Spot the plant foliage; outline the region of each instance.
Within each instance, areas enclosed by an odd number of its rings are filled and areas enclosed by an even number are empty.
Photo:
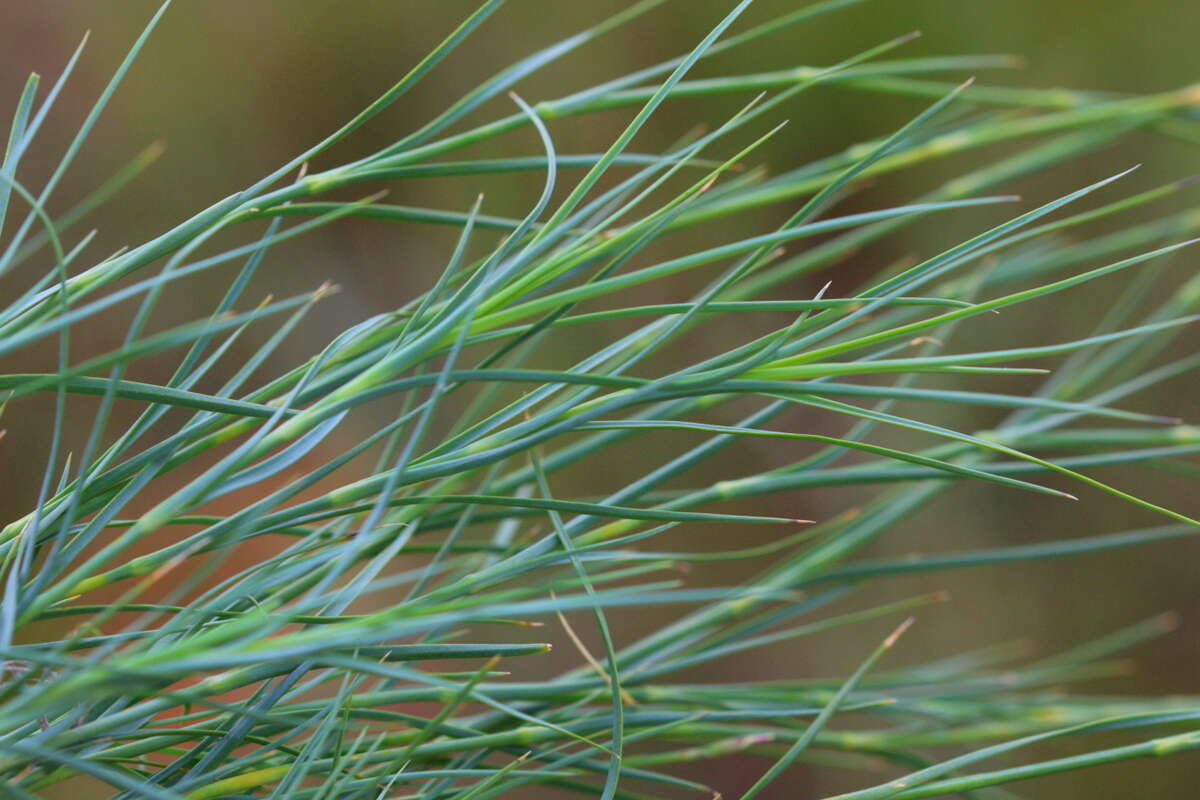
[[[509,66],[382,150],[333,167],[309,168],[453,53],[502,3],[488,0],[381,97],[325,140],[164,233],[87,266],[68,229],[153,159],[150,151],[62,217],[47,210],[52,194],[163,12],[151,20],[40,190],[22,184],[20,167],[80,53],[47,92],[32,76],[17,103],[0,172],[0,269],[9,283],[0,317],[0,354],[57,353],[42,373],[0,375],[11,418],[33,403],[51,404],[53,431],[39,496],[0,532],[0,795],[25,799],[84,778],[118,798],[486,798],[542,786],[607,798],[711,793],[675,766],[740,751],[761,757],[763,776],[742,797],[757,796],[799,762],[858,772],[863,789],[843,797],[902,800],[966,793],[1052,772],[1200,747],[1200,701],[1048,695],[1047,688],[1109,672],[1111,655],[1161,630],[1159,619],[1043,661],[1012,665],[1005,650],[950,655],[906,668],[875,666],[928,596],[853,606],[858,588],[893,575],[1061,557],[1193,535],[1198,521],[1099,481],[1093,469],[1122,462],[1183,469],[1200,448],[1197,429],[1125,407],[1126,396],[1196,369],[1200,359],[1161,357],[1196,317],[1200,277],[1173,278],[1200,221],[1192,212],[1121,226],[1121,214],[1178,192],[1183,183],[1114,198],[1116,174],[1036,205],[999,194],[1004,184],[1084,154],[1135,129],[1190,135],[1197,88],[1140,97],[956,85],[995,58],[898,58],[905,36],[826,67],[694,79],[695,64],[856,2],[829,0],[750,29],[737,24],[750,0],[736,4],[689,53],[565,96],[528,103],[513,91],[522,79],[663,4],[648,0]],[[256,304],[243,296],[278,244],[350,216],[455,226],[459,242],[409,303],[338,332],[305,362],[281,366],[276,352],[331,288]],[[995,483],[1014,497],[1108,494],[1140,507],[1148,527],[1020,546],[867,561],[855,553],[964,480]],[[820,84],[924,99],[926,108],[892,135],[774,175],[746,169],[790,98]],[[956,326],[1119,273],[1130,288],[1120,303],[1071,341],[963,352],[948,338]],[[887,268],[849,292],[785,297],[789,285],[919,221],[1007,202],[1008,220],[916,263]],[[835,628],[861,646],[863,665],[846,679],[736,684],[684,682],[688,669]],[[414,207],[332,197],[365,184],[488,173],[543,180],[541,199],[521,217]],[[843,214],[837,204],[861,180],[1008,140],[1022,147],[902,205]],[[630,149],[654,111],[674,98],[741,92],[749,102],[721,125],[654,155]],[[830,485],[856,488],[860,509],[814,523],[745,512],[743,499]],[[649,245],[769,203],[789,210],[782,226],[664,259]],[[199,319],[153,324],[164,291],[215,270],[228,270],[225,298]],[[626,109],[627,126],[603,154],[559,153],[556,119]],[[623,460],[618,488],[576,497],[555,489],[611,452],[652,440],[671,453]],[[767,567],[745,585],[695,588],[670,570],[681,563],[758,559]],[[766,525],[779,534],[766,546],[705,552],[678,544],[680,531]],[[519,680],[563,625],[578,648],[578,668],[545,680]],[[721,455],[747,437],[802,459],[748,475]],[[120,347],[79,360],[71,344],[117,313],[127,325]],[[679,619],[638,639],[623,632],[619,609],[672,605]],[[1028,744],[1110,731],[1095,747],[1053,761],[1029,756]],[[1027,362],[1055,367],[1035,391],[1009,395],[979,388],[987,375],[1044,373]],[[644,289],[685,272],[704,287],[672,303],[644,303]],[[510,132],[534,149],[525,157],[471,159],[469,148]],[[960,431],[944,423],[965,405],[1005,411],[990,431]],[[797,407],[834,421],[836,436],[786,429]],[[389,420],[361,441],[340,434],[367,407]],[[229,365],[233,344],[248,327],[269,332],[246,360]],[[739,342],[708,335],[720,319],[749,320]],[[471,113],[489,101],[512,103],[508,115],[477,125]],[[588,351],[564,368],[549,354],[565,338]],[[1113,232],[1073,242],[1060,234],[1100,219]],[[169,380],[138,381],[140,361],[173,364]],[[138,403],[140,417],[119,430],[111,420],[117,403]],[[13,272],[30,261],[49,267],[15,291]],[[83,424],[87,441],[68,455],[64,439]],[[727,475],[716,483],[694,478],[699,466]],[[1146,315],[1147,289],[1170,293]],[[867,624],[887,617],[891,637]]]

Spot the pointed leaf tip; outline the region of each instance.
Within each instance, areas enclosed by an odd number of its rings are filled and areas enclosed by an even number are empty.
[[[891,648],[906,631],[912,626],[915,621],[915,617],[910,616],[905,620],[883,641],[883,648]]]
[[[1181,623],[1181,615],[1175,610],[1164,612],[1164,613],[1155,618],[1156,627],[1165,632],[1172,631],[1179,627]]]

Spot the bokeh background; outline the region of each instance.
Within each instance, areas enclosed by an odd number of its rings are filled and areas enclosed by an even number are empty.
[[[341,124],[423,56],[474,4],[466,0],[181,0],[170,10],[90,139],[52,205],[61,211],[153,142],[167,149],[137,183],[91,218],[100,232],[89,252],[94,258],[152,235],[273,168]],[[979,75],[987,83],[1150,92],[1196,82],[1200,3],[1188,0],[879,0],[814,21],[746,51],[701,64],[697,76],[827,64],[913,29],[924,34],[902,54],[1013,53],[1024,57],[1022,69]],[[954,601],[926,612],[895,657],[899,661],[952,653],[999,641],[1023,640],[1032,654],[1044,655],[1167,610],[1180,614],[1177,630],[1138,650],[1132,675],[1083,687],[1094,692],[1200,693],[1200,612],[1196,544],[1178,541],[1109,556],[893,581],[871,590],[880,600],[946,588]],[[349,222],[319,232],[272,257],[260,291],[285,297],[331,279],[343,288],[291,342],[285,356],[301,358],[352,322],[400,303],[433,281],[456,232],[429,226]],[[155,0],[7,0],[0,4],[0,97],[9,108],[30,70],[53,78],[86,30],[91,43],[23,174],[34,184],[51,169],[79,121],[156,5]],[[1099,533],[1152,524],[1144,515],[1089,493],[1086,503],[1067,505],[963,485],[875,546],[869,555],[1008,544]],[[403,100],[329,156],[330,160],[375,150],[410,130],[502,65],[627,5],[626,0],[511,0],[471,41]],[[686,51],[719,19],[732,0],[678,0],[518,86],[533,103]],[[923,106],[920,101],[823,88],[797,99],[785,112],[793,123],[758,156],[777,169],[795,166],[895,129]],[[1200,149],[1149,137],[1132,137],[1098,154],[1010,187],[1037,203],[1138,162],[1146,165],[1124,188],[1128,193],[1197,172]],[[1132,763],[1032,781],[1013,788],[1024,798],[1094,799],[1192,797],[1200,761],[1196,756]],[[35,495],[47,430],[47,404],[26,398],[8,411],[0,511],[7,520],[24,512]],[[862,656],[876,632],[854,630],[774,652],[769,662],[751,657],[720,667],[729,680],[845,674]],[[518,181],[412,181],[393,188],[387,202],[463,210],[483,190],[490,213],[518,214],[541,187],[539,175]],[[932,251],[987,226],[1001,212],[977,211],[918,226],[855,257],[839,286],[849,290],[857,270]],[[1111,282],[1067,304],[1006,320],[1002,329],[1044,343],[1083,331],[1122,287]],[[870,208],[905,201],[989,156],[984,150],[888,177],[851,201]],[[696,123],[718,124],[744,97],[670,104],[637,142],[649,152],[672,142]],[[1181,478],[1137,470],[1109,470],[1104,477],[1184,512],[1200,512],[1194,487]],[[560,151],[601,151],[632,112],[619,112],[555,130]],[[1200,385],[1187,377],[1135,399],[1138,408],[1200,420]],[[205,314],[224,289],[223,273],[169,296],[165,316],[189,320]],[[753,759],[731,758],[695,774],[735,797],[764,767]],[[839,779],[800,769],[772,797],[816,798],[850,787]],[[745,446],[696,480],[746,472],[781,458],[770,446]],[[844,493],[816,493],[770,501],[822,519],[855,501]],[[792,0],[759,0],[744,19],[748,25],[802,5]],[[737,224],[763,231],[789,212],[777,207],[743,216]],[[479,153],[538,151],[527,130]],[[5,363],[5,372],[44,370],[46,353],[30,352]],[[111,330],[94,329],[86,346],[109,347],[124,333],[118,319]],[[782,288],[778,296],[805,297],[835,274]],[[638,300],[653,302],[678,297],[685,287],[666,285]],[[512,111],[499,100],[473,115],[476,121]],[[987,321],[961,339],[964,346],[988,337]],[[1172,268],[1180,279],[1196,269],[1187,257]],[[716,240],[729,231],[716,226],[694,234]],[[629,634],[654,619],[622,622]],[[719,577],[697,569],[697,583]],[[983,415],[957,424],[985,426]]]

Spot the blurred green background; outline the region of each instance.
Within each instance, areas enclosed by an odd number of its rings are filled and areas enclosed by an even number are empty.
[[[153,142],[166,143],[165,153],[130,189],[91,218],[100,233],[88,252],[94,260],[126,244],[135,244],[265,173],[341,124],[406,71],[475,4],[461,0],[181,0],[170,10],[97,128],[51,207],[63,210]],[[899,54],[1014,53],[1024,57],[1023,69],[980,74],[983,83],[1146,92],[1176,88],[1196,81],[1200,3],[1190,0],[877,0],[788,31],[761,45],[701,64],[696,76],[830,63],[914,29],[924,34]],[[1181,614],[1177,630],[1138,651],[1132,676],[1082,687],[1097,692],[1200,693],[1200,606],[1196,594],[1199,546],[1177,541],[1115,555],[887,582],[868,591],[879,600],[946,588],[954,600],[924,613],[896,660],[946,655],[998,641],[1024,640],[1033,655],[1044,655],[1166,610]],[[332,279],[343,289],[290,344],[290,357],[303,357],[353,321],[396,305],[433,281],[456,232],[429,226],[350,222],[323,230],[271,257],[260,292],[286,296]],[[14,102],[29,70],[52,80],[86,30],[92,40],[21,177],[35,185],[47,174],[142,25],[158,5],[154,0],[9,0],[0,5],[0,97]],[[962,548],[1094,534],[1153,524],[1146,516],[1090,493],[1075,505],[963,485],[878,544],[869,555]],[[511,0],[464,48],[370,126],[327,156],[329,160],[370,152],[414,128],[496,69],[628,4],[622,1]],[[520,84],[521,96],[534,103],[688,50],[732,5],[731,0],[678,0]],[[791,125],[756,157],[777,169],[789,168],[888,132],[919,111],[923,102],[832,88],[805,94],[786,109]],[[1138,162],[1146,166],[1118,190],[1129,193],[1197,172],[1200,150],[1156,138],[1137,137],[1012,188],[1034,204]],[[1168,761],[1130,763],[1033,781],[1012,788],[1025,798],[1193,797],[1200,760],[1195,754]],[[780,289],[780,297],[805,297],[831,277],[835,293],[850,290],[867,269],[946,246],[1000,218],[1005,209],[939,217],[854,257],[845,272]],[[721,667],[729,680],[844,675],[871,646],[875,630],[811,640],[762,662],[751,657]],[[45,450],[47,405],[27,398],[7,412],[2,510],[7,520],[29,509],[41,468],[14,455]],[[388,202],[465,210],[479,190],[487,193],[486,213],[520,214],[540,187],[541,176],[529,175],[517,182],[415,181],[392,187]],[[963,334],[963,344],[1017,331],[1027,341],[1055,341],[1083,331],[1122,286],[1111,282],[1056,311],[981,323]],[[989,157],[985,150],[887,177],[849,203],[866,208],[901,202]],[[746,98],[672,103],[635,145],[651,152],[677,139],[696,123],[717,124]],[[1194,515],[1200,506],[1184,479],[1142,471],[1107,470],[1103,478]],[[601,150],[633,112],[620,111],[588,123],[555,125],[556,142],[563,153]],[[1131,399],[1132,407],[1200,420],[1200,387],[1193,376]],[[224,289],[221,273],[169,297],[168,315],[190,320],[205,314]],[[695,773],[734,797],[765,767],[751,758],[730,758]],[[836,775],[799,770],[770,797],[816,798],[851,787]],[[769,504],[821,519],[862,501],[842,492],[770,499]],[[696,481],[741,474],[788,455],[758,443],[741,448]],[[742,25],[802,6],[786,0],[758,0]],[[779,221],[789,209],[771,207],[738,220],[755,232]],[[92,330],[83,348],[111,346],[124,332],[119,317],[111,330]],[[5,372],[44,370],[45,351],[9,359]],[[538,153],[532,134],[523,130],[499,144],[509,152]],[[506,100],[482,108],[474,121],[511,113]],[[683,286],[663,286],[645,303],[680,297]],[[1177,280],[1196,268],[1186,254],[1169,273]],[[952,423],[978,428],[989,424],[985,415]],[[698,569],[695,581],[732,577],[726,567],[719,576]],[[693,235],[718,240],[725,230],[716,226]],[[655,620],[623,622],[629,633]],[[560,648],[561,667],[574,657]],[[1194,191],[1177,202],[1195,204]]]

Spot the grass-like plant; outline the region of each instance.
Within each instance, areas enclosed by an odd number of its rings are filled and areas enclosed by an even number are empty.
[[[535,786],[606,798],[712,793],[673,767],[739,751],[762,759],[762,776],[744,795],[813,796],[785,779],[794,763],[861,772],[853,798],[1005,797],[998,784],[1097,764],[1200,748],[1200,700],[1048,695],[1044,689],[1104,673],[1109,656],[1155,632],[1152,622],[1039,662],[1001,665],[996,652],[943,653],[924,664],[870,672],[928,596],[845,610],[857,587],[899,574],[1049,559],[1193,535],[1200,522],[1091,478],[1093,467],[1133,462],[1183,470],[1200,447],[1197,429],[1121,406],[1125,396],[1196,369],[1200,358],[1160,355],[1196,316],[1200,277],[1173,282],[1165,266],[1200,225],[1195,213],[1162,217],[1075,242],[1059,234],[1175,194],[1179,183],[1114,200],[1113,176],[1040,204],[918,263],[887,268],[849,294],[781,297],[781,288],[921,219],[1014,199],[984,193],[1092,150],[1135,128],[1191,136],[1197,88],[1139,97],[955,85],[937,77],[988,66],[990,59],[894,57],[906,36],[827,67],[689,80],[693,65],[856,1],[830,0],[747,30],[734,25],[751,0],[740,1],[690,53],[565,96],[529,104],[511,91],[523,78],[663,3],[645,0],[500,72],[381,151],[333,167],[308,167],[435,68],[502,4],[488,0],[394,86],[342,128],[266,176],[163,233],[85,267],[66,229],[135,172],[131,167],[61,218],[46,210],[53,192],[163,11],[150,22],[40,191],[23,185],[19,168],[79,54],[46,93],[32,76],[17,104],[0,173],[0,270],[8,286],[0,318],[0,354],[58,352],[43,373],[0,375],[10,425],[33,403],[53,404],[50,451],[19,458],[45,467],[39,495],[0,532],[0,796],[27,799],[81,782],[115,798],[470,798],[528,796]],[[277,350],[329,289],[256,305],[241,296],[276,244],[349,216],[450,224],[462,232],[442,265],[416,264],[430,288],[401,307],[340,331],[306,361],[280,368]],[[855,553],[962,480],[998,483],[1019,503],[1024,493],[1111,495],[1141,507],[1149,527],[1025,545],[886,560],[856,560]],[[773,175],[743,170],[791,97],[820,84],[928,98],[928,108],[891,136]],[[949,338],[956,325],[1121,272],[1130,287],[1074,341],[961,352]],[[337,189],[413,178],[484,173],[545,181],[541,199],[520,218],[456,211],[328,199]],[[687,669],[834,628],[862,655],[862,666],[840,682],[684,683]],[[840,214],[836,202],[859,181],[1004,140],[1021,149],[897,207]],[[659,154],[633,153],[631,143],[657,108],[676,97],[745,92],[749,102],[725,123]],[[856,488],[859,511],[798,526],[799,520],[731,513],[727,501],[829,485]],[[665,259],[647,245],[767,203],[793,209],[783,226]],[[198,320],[151,320],[164,290],[223,267],[231,270],[221,304]],[[556,118],[629,108],[628,126],[601,155],[560,154]],[[744,585],[693,588],[668,569],[681,563],[762,558],[766,570]],[[773,544],[701,553],[677,535],[714,522],[733,535],[745,525],[775,526]],[[747,474],[721,456],[746,436],[805,456],[782,468]],[[565,498],[556,489],[621,447],[630,453],[614,490]],[[546,651],[549,630],[566,631],[580,666],[550,679],[522,679]],[[1055,366],[1039,389],[1019,395],[979,390],[974,376],[1031,372],[1024,360]],[[471,160],[458,152],[514,130],[537,148],[529,157]],[[128,330],[118,349],[74,359],[71,345],[120,313]],[[672,604],[678,620],[637,639],[622,631],[623,609]],[[640,301],[643,286],[687,272],[704,288],[671,304]],[[962,405],[1008,411],[990,431],[963,432],[943,424]],[[843,422],[836,436],[776,427],[797,407]],[[338,427],[366,405],[389,420],[361,442],[340,436]],[[1050,761],[1023,747],[1066,735],[1100,743]],[[479,105],[510,94],[513,112],[481,126],[458,125]],[[271,331],[243,363],[227,363],[248,326]],[[169,381],[137,381],[139,361],[174,362]],[[117,402],[141,404],[140,417],[118,431],[110,418]],[[50,268],[14,291],[16,267],[39,260]],[[588,352],[566,368],[557,362],[561,338]],[[732,315],[748,323],[711,337],[713,322]],[[968,388],[922,382],[928,374],[961,376]],[[698,465],[727,476],[715,483],[690,479]],[[884,638],[866,622],[890,617],[895,633]],[[80,429],[84,444],[68,455],[63,440]]]

